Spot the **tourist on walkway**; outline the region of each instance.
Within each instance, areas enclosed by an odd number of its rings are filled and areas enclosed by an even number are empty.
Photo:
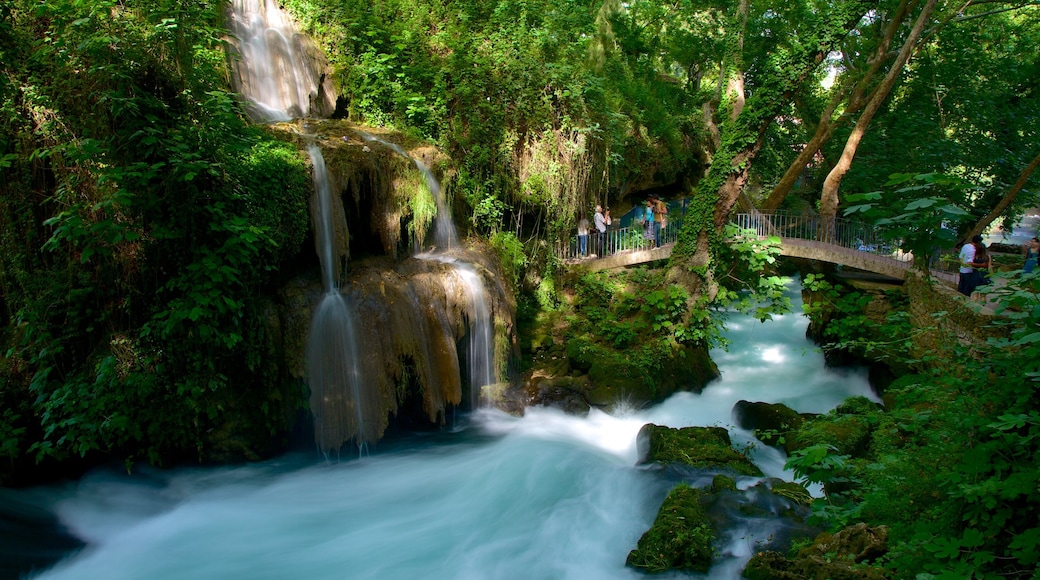
[[[971,239],[975,250],[972,266],[975,270],[977,278],[976,286],[989,285],[991,281],[989,276],[992,270],[992,259],[987,250],[986,246],[982,241],[981,236],[975,236]]]
[[[957,290],[962,294],[970,297],[975,288],[978,285],[980,278],[974,269],[976,249],[975,243],[981,244],[982,240],[981,235],[975,235],[970,242],[964,244],[959,253],[960,263],[958,285]]]
[[[583,257],[587,256],[589,232],[589,223],[587,219],[583,217],[578,224],[578,245],[579,255]]]
[[[1031,273],[1037,265],[1038,260],[1038,256],[1040,256],[1040,239],[1034,237],[1028,240],[1024,248],[1025,260],[1023,267],[1023,273]]]
[[[654,234],[654,217],[653,200],[649,198],[645,202],[643,222],[643,236],[645,241],[651,242],[655,239]]]
[[[667,207],[665,203],[655,196],[652,198],[654,205],[654,232],[655,246],[659,249],[661,246],[661,232],[664,228],[666,224]]]
[[[609,223],[609,209],[605,216],[601,205],[595,205],[594,225],[596,232],[596,238],[594,244],[594,253],[601,257],[607,255],[605,248],[605,241],[606,227]]]

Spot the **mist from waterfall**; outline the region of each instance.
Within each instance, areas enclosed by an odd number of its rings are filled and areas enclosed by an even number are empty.
[[[278,6],[274,0],[233,0],[229,14],[229,29],[233,37],[232,43],[237,49],[239,61],[232,63],[236,88],[250,103],[249,114],[260,121],[279,122],[312,115],[312,98],[317,100],[323,91],[321,74],[310,65],[305,44],[308,40],[300,34],[291,20]]]

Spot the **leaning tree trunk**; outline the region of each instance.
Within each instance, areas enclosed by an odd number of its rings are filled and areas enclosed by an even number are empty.
[[[889,94],[914,50],[928,20],[938,0],[928,0],[922,10],[913,28],[904,43],[894,63],[866,106],[846,142],[845,147],[840,158],[825,180],[821,196],[820,210],[822,227],[821,232],[825,240],[833,236],[833,225],[839,201],[839,189],[842,180],[850,168],[859,145],[864,137],[873,117]]]
[[[981,235],[984,230],[1003,213],[1014,200],[1019,192],[1023,189],[1030,176],[1040,165],[1040,154],[1035,158],[1025,167],[1016,181],[997,205],[992,211],[981,219],[965,236],[965,240],[968,240],[975,235]]]
[[[794,47],[787,53],[788,57],[774,69],[763,71],[760,84],[736,120],[725,125],[721,148],[714,157],[707,174],[699,183],[692,204],[685,217],[670,259],[668,281],[686,286],[693,300],[697,295],[714,299],[718,289],[713,271],[712,248],[721,242],[721,232],[748,176],[750,167],[761,145],[766,129],[782,111],[792,94],[821,62],[824,57],[860,20],[873,3],[865,0],[852,0],[837,4],[824,16],[824,21],[811,26],[813,42]]]
[[[785,173],[759,209],[765,211],[777,210],[816,153],[830,138],[836,129],[840,127],[863,108],[864,104],[871,100],[876,89],[868,93],[868,89],[881,65],[888,57],[888,50],[898,30],[907,16],[910,0],[902,0],[886,26],[885,33],[869,62],[868,70],[856,83],[849,96],[847,105],[837,120],[832,120],[833,113],[842,100],[844,91],[838,91],[821,116],[813,136],[790,165]]]

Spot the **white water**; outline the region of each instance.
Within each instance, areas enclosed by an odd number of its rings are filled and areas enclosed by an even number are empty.
[[[246,99],[254,105],[250,114],[262,121],[283,121],[308,116],[310,112],[310,95],[319,91],[320,77],[307,64],[299,33],[292,22],[273,0],[233,0],[229,16],[229,28],[232,35],[238,39],[237,46],[240,62],[235,66],[238,89]]]
[[[477,408],[488,401],[480,396],[482,387],[496,383],[494,329],[482,280],[473,265],[444,254],[422,253],[413,257],[424,260],[433,260],[452,265],[454,273],[463,284],[470,299],[468,354],[468,367],[471,392],[470,408]]]
[[[341,266],[339,253],[335,251],[337,230],[335,204],[339,202],[332,193],[323,155],[318,147],[312,144],[306,148],[313,165],[314,193],[311,203],[315,233],[315,241],[320,263],[324,295],[313,316],[308,336],[307,351],[307,379],[310,390],[310,406],[315,422],[315,440],[320,450],[327,451],[338,449],[343,441],[353,438],[359,447],[376,438],[366,431],[366,417],[375,410],[367,408],[361,392],[362,379],[358,375],[358,341],[351,304],[339,291],[338,284]]]
[[[378,143],[389,148],[403,157],[412,161],[416,167],[423,175],[437,208],[437,213],[434,219],[433,244],[437,252],[459,247],[459,243],[457,231],[446,202],[445,196],[439,182],[430,170],[422,162],[408,154],[403,148],[396,144],[386,141],[367,133],[358,131],[362,138],[368,141]]]
[[[800,411],[826,411],[851,395],[871,395],[863,373],[830,371],[805,337],[806,319],[794,314],[763,324],[737,316],[730,323],[731,352],[713,352],[724,376],[699,395],[682,393],[653,408],[616,417],[594,412],[584,419],[535,408],[519,419],[484,410],[473,416],[470,425],[456,432],[382,443],[371,457],[344,463],[327,463],[314,456],[295,456],[253,466],[184,471],[132,478],[100,472],[65,488],[46,490],[63,522],[91,545],[43,574],[39,578],[174,579],[489,579],[593,579],[646,578],[624,566],[625,557],[651,523],[673,481],[656,471],[636,468],[635,434],[646,421],[673,426],[729,425],[731,408],[737,400],[784,402]],[[720,539],[721,558],[706,577],[735,580],[760,541],[777,531],[777,521],[747,518]],[[767,475],[788,478],[780,452],[760,446],[752,456]],[[747,440],[746,434],[731,428],[735,445]],[[756,478],[739,478],[742,490],[756,483]],[[661,577],[698,577],[678,574]]]
[[[475,408],[481,403],[479,395],[481,387],[497,383],[494,367],[494,331],[483,281],[472,264],[443,253],[459,246],[457,231],[450,213],[447,208],[446,200],[439,182],[433,174],[422,162],[412,157],[400,146],[366,133],[359,132],[365,140],[383,145],[405,158],[411,160],[423,175],[436,203],[437,212],[433,234],[433,251],[415,254],[416,259],[433,260],[452,265],[457,276],[463,282],[470,300],[468,366],[471,394],[471,406]]]

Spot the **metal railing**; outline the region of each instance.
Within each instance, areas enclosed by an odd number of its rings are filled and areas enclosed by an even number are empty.
[[[779,211],[769,212],[753,211],[732,214],[729,220],[740,228],[753,230],[760,236],[774,236],[822,242],[854,250],[884,257],[900,262],[912,262],[913,255],[900,250],[898,240],[886,239],[871,225],[842,218],[826,218],[816,215]]]
[[[872,225],[843,218],[824,219],[817,215],[780,211],[767,212],[752,211],[731,214],[730,222],[745,230],[752,230],[759,236],[774,236],[821,242],[875,255],[902,263],[912,262],[914,255],[901,251],[898,240],[884,238]],[[578,236],[572,236],[557,247],[556,256],[565,261],[579,261],[584,259],[601,258],[617,254],[651,249],[656,246],[655,240],[645,238],[642,225],[634,224],[632,226],[608,230],[602,234],[592,231],[588,236],[585,252],[581,252]],[[682,224],[681,217],[668,220],[667,226],[661,230],[661,246],[675,242]],[[936,256],[931,260],[933,268],[944,270],[948,269]]]
[[[609,228],[605,233],[599,233],[594,230],[589,233],[584,254],[581,250],[578,236],[573,236],[557,247],[556,256],[565,261],[572,261],[595,258],[601,258],[621,253],[648,250],[657,247],[656,239],[646,239],[642,225],[637,224],[632,226],[620,228]],[[667,220],[666,226],[660,230],[660,242],[661,246],[676,242],[682,223],[682,218]]]

